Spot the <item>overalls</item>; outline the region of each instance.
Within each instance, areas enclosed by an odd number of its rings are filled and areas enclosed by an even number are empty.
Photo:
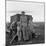
[[[21,27],[22,31],[23,37],[24,40],[28,40],[29,36],[28,38],[27,27],[27,16],[26,15],[22,15],[20,18],[22,29]]]
[[[23,38],[24,40],[28,40],[30,38],[28,36],[27,25],[26,23],[23,23],[22,26]]]

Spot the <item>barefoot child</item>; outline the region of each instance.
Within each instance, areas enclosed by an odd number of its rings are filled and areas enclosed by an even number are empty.
[[[19,22],[17,22],[17,31],[18,41],[22,40],[21,39],[21,23]]]

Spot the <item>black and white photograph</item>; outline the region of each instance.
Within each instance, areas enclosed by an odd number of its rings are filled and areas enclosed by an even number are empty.
[[[20,45],[24,45],[31,44],[29,45],[34,44],[44,44],[45,42],[45,12],[44,14],[45,10],[44,8],[45,6],[44,2],[38,2],[28,1],[24,1],[10,0],[6,0],[6,17],[5,15],[6,21],[5,19],[6,23],[6,46]]]

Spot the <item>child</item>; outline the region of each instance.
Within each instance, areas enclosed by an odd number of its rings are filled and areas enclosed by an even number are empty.
[[[35,31],[33,25],[32,18],[30,18],[28,26],[29,28],[29,35],[31,35],[31,37],[35,37]]]
[[[21,23],[19,22],[17,22],[17,31],[18,41],[22,40],[21,39]]]

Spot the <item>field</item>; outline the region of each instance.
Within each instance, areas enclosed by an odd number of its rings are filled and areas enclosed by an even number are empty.
[[[22,42],[24,41],[16,42],[15,43],[15,39],[11,45],[16,45],[20,44],[18,45],[23,44],[37,44],[42,43],[42,45],[45,41],[45,37],[44,39],[45,35],[45,27],[44,22],[35,22],[34,25],[35,23],[34,29],[36,33],[40,33],[40,36],[37,38],[29,39],[31,40],[27,41]],[[10,38],[10,34],[8,33],[6,33],[6,46],[9,46],[11,44],[9,43],[11,39]]]

